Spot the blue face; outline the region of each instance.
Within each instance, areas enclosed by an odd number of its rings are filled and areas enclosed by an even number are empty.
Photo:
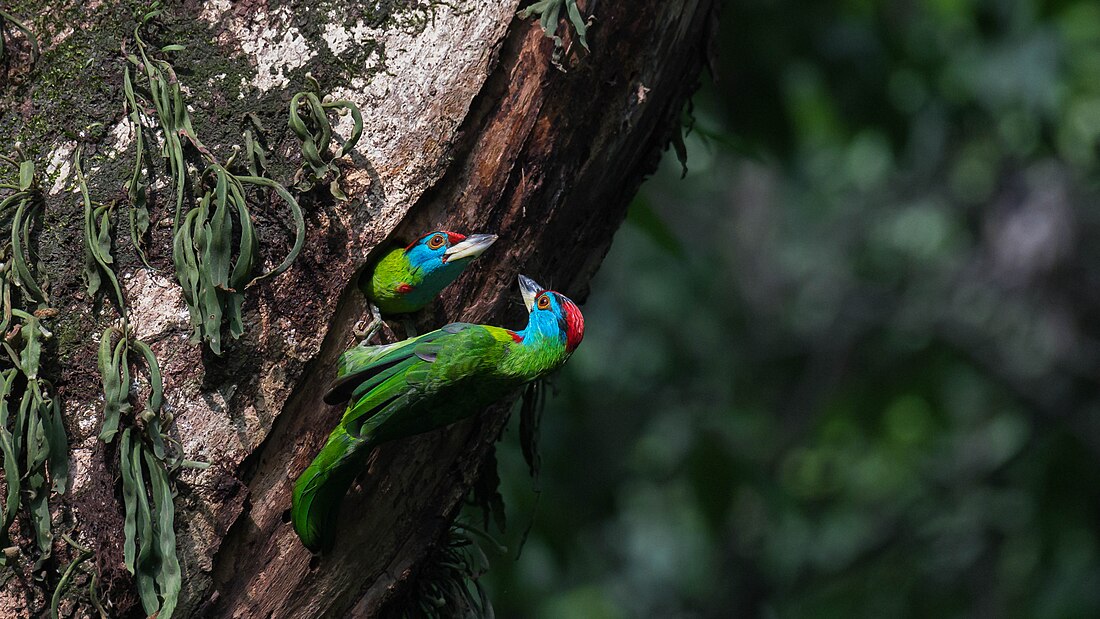
[[[584,322],[579,309],[572,300],[557,292],[542,290],[536,293],[531,303],[528,326],[524,331],[524,335],[536,335],[532,340],[544,338],[557,339],[571,353],[583,338]]]
[[[566,336],[566,331],[564,315],[557,293],[544,291],[537,296],[529,314],[528,326],[525,331],[529,334],[538,334],[539,336],[564,340]]]
[[[466,266],[490,247],[499,238],[493,234],[474,234],[467,237],[457,233],[446,231],[436,231],[423,236],[405,249],[405,254],[409,262],[410,281],[406,282],[412,289],[403,294],[407,303],[420,306],[426,304],[444,288],[458,277]]]
[[[459,234],[445,231],[437,231],[424,235],[405,249],[413,272],[418,274],[430,283],[438,278],[447,278],[447,283],[457,277],[471,258],[466,258],[455,260],[447,260],[447,251],[453,246],[465,240],[464,236]]]

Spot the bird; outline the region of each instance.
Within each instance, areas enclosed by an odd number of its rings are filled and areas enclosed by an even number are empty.
[[[337,376],[323,399],[329,404],[349,403],[343,416],[316,457],[295,482],[292,495],[291,521],[303,544],[314,553],[329,550],[335,539],[335,519],[344,495],[376,446],[445,426],[475,414],[506,395],[564,365],[584,337],[584,318],[577,305],[561,293],[544,289],[532,279],[519,274],[519,286],[528,314],[527,326],[518,332],[499,327],[456,322],[426,334],[390,344],[353,346],[337,362]]]
[[[468,237],[455,232],[440,230],[427,233],[403,248],[397,247],[385,253],[361,279],[359,287],[370,303],[371,322],[364,329],[356,328],[356,334],[369,341],[382,326],[382,315],[408,314],[420,310],[460,275],[467,265],[489,248],[499,238],[493,234],[473,234]],[[406,335],[416,335],[410,321],[405,321]]]

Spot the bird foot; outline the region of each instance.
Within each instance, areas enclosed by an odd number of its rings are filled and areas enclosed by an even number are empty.
[[[382,328],[385,324],[381,316],[379,308],[370,302],[369,309],[371,320],[365,327],[362,326],[366,319],[361,319],[353,326],[353,333],[356,339],[360,340],[360,345],[367,345]]]
[[[365,345],[378,334],[384,323],[380,320],[371,320],[368,324],[365,318],[356,322],[353,328],[353,334],[356,339],[359,340],[361,345]]]

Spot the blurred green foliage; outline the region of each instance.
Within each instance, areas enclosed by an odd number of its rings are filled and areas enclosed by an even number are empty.
[[[716,78],[695,97],[696,131],[687,138],[690,172],[684,181],[671,153],[642,191],[591,289],[586,340],[558,380],[542,424],[543,466],[538,495],[525,471],[513,425],[500,450],[502,485],[509,511],[509,556],[496,556],[487,578],[498,616],[510,617],[1100,617],[1100,216],[1097,208],[1100,123],[1100,5],[1092,1],[960,0],[732,1],[724,7]],[[534,524],[518,561],[514,549],[531,519]]]

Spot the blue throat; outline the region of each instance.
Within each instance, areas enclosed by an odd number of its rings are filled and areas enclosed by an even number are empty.
[[[543,340],[559,341],[563,346],[566,340],[566,336],[556,315],[548,311],[538,311],[530,313],[528,325],[522,330],[516,333],[522,337],[522,346],[532,346]]]

